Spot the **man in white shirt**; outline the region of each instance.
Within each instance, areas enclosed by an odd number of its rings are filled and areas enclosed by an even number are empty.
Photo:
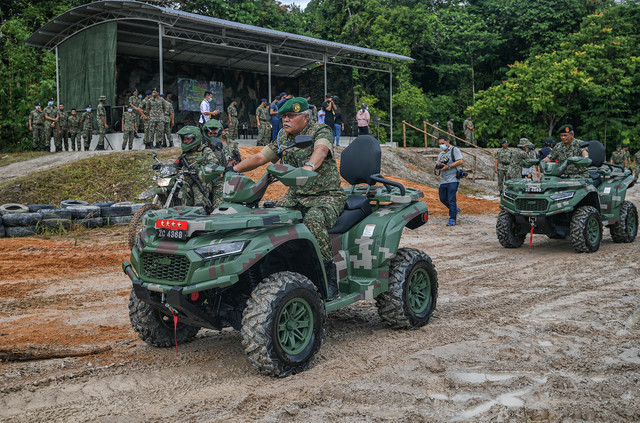
[[[219,114],[219,110],[211,111],[211,103],[213,99],[213,93],[207,90],[204,94],[204,98],[200,105],[200,110],[201,114],[198,122],[202,125],[212,118],[216,118]]]

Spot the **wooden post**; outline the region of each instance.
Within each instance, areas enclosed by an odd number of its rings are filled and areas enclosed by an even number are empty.
[[[424,140],[425,146],[424,144],[425,150],[428,146],[428,142],[427,131],[426,121],[423,121],[424,133]]]
[[[403,145],[406,149],[406,121],[403,120]]]

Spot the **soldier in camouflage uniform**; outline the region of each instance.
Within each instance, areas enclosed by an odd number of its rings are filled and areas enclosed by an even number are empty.
[[[123,137],[122,146],[122,150],[126,150],[127,145],[129,150],[133,150],[133,142],[134,136],[136,132],[136,116],[140,116],[133,108],[133,106],[129,106],[126,112],[123,113],[122,120]]]
[[[141,118],[138,127],[138,131],[144,130],[144,135],[143,137],[145,148],[151,148],[147,146],[149,145],[153,146],[153,142],[149,143],[150,134],[148,128],[150,124],[149,120],[149,116],[148,103],[151,98],[152,94],[152,90],[146,90],[145,93],[145,97],[141,100],[140,104],[140,108],[147,114],[147,119]]]
[[[505,139],[501,141],[501,145],[502,149],[496,154],[496,158],[494,166],[494,171],[498,177],[498,188],[500,193],[503,193],[504,182],[507,176],[507,173],[509,166],[511,160],[510,159],[512,152],[509,148],[509,141]]]
[[[202,144],[202,135],[199,128],[192,126],[185,126],[179,130],[177,134],[180,138],[183,155],[189,164],[197,168],[209,164],[216,164],[216,158],[210,147]],[[185,181],[178,195],[184,205],[190,206],[206,204],[204,200],[205,196],[210,197],[209,192],[202,193],[197,186],[191,186]]]
[[[465,140],[469,143],[473,145],[477,145],[474,134],[475,128],[470,116],[467,116],[467,118],[463,123],[463,127],[465,135]]]
[[[627,144],[623,144],[622,148],[623,148],[624,161],[625,163],[624,167],[630,169],[631,167],[631,156],[629,152],[629,145]]]
[[[561,142],[557,143],[547,157],[543,161],[549,162],[554,161],[561,163],[570,157],[588,157],[588,151],[585,149],[580,147],[581,140],[575,139],[572,125],[563,125],[560,129],[559,133],[560,133]],[[586,168],[579,168],[571,164],[565,169],[565,174],[574,178],[588,178],[588,172]]]
[[[634,156],[635,170],[634,181],[637,181],[640,173],[640,150],[638,150]]]
[[[610,159],[610,163],[618,165],[624,167],[625,165],[624,153],[621,145],[617,145],[616,150],[612,155]]]
[[[227,111],[229,122],[229,139],[234,142],[238,137],[238,127],[239,123],[238,116],[238,112],[236,107],[237,103],[235,98],[231,98],[231,104],[228,106]]]
[[[56,151],[64,151],[70,148],[68,146],[69,130],[69,125],[68,121],[69,117],[68,113],[64,109],[64,104],[60,103],[59,106],[59,118],[57,132],[55,139],[55,143]]]
[[[34,151],[44,150],[44,114],[38,101],[34,102],[34,110],[31,111],[28,119],[29,123],[29,129],[32,133],[32,144]]]
[[[311,99],[310,95],[306,94],[302,96],[306,99],[309,104],[309,108],[312,112],[310,116],[310,121],[312,124],[317,122],[318,121],[317,112],[318,114],[317,107],[311,104]]]
[[[527,154],[524,149],[529,145],[529,141],[525,139],[521,139],[519,144],[518,144],[517,148],[513,149],[512,148],[507,171],[506,180],[515,179],[522,179],[522,171],[523,167],[522,160],[529,158]]]
[[[58,109],[54,105],[53,98],[49,98],[47,107],[45,107],[44,112],[44,128],[45,132],[44,143],[44,151],[50,151],[51,143],[51,137],[54,136],[54,144],[57,137],[57,123],[59,119]]]
[[[69,146],[69,151],[81,151],[81,140],[80,136],[81,128],[80,119],[75,108],[72,108],[70,114],[68,121],[70,135]]]
[[[164,120],[163,116],[165,112],[165,107],[166,101],[159,97],[158,91],[155,87],[152,91],[152,97],[146,100],[145,106],[144,110],[148,118],[145,128],[145,148],[152,148],[155,139],[156,147],[160,148],[164,130]]]
[[[434,137],[430,137],[434,147],[438,147],[438,141],[437,141],[440,135],[439,122],[440,121],[435,121],[433,125],[434,127],[432,130],[431,135]]]
[[[261,103],[256,110],[256,122],[258,130],[258,134],[257,143],[258,146],[265,146],[270,142],[271,130],[270,118],[268,112],[267,98],[262,98]]]
[[[106,96],[103,95],[99,97],[99,103],[97,109],[97,119],[99,134],[98,144],[97,145],[96,150],[104,150],[104,141],[106,134],[106,130],[110,127],[107,123],[106,116],[106,111],[104,105],[106,101]]]
[[[204,125],[204,132],[203,137],[205,142],[211,149],[213,153],[213,158],[211,164],[223,166],[233,166],[239,162],[240,155],[239,151],[232,148],[218,137],[222,134],[223,124],[218,119],[210,119]],[[215,208],[223,202],[223,189],[224,181],[220,179],[211,182],[207,187],[212,202]]]
[[[84,147],[84,151],[89,151],[90,146],[92,138],[94,127],[94,122],[92,110],[90,103],[86,107],[80,122],[82,127],[82,131]]]
[[[234,170],[241,172],[249,171],[270,161],[274,163],[281,159],[286,164],[317,172],[318,176],[314,181],[299,187],[291,187],[282,199],[278,201],[278,206],[299,210],[304,214],[303,223],[315,237],[319,246],[329,282],[330,298],[338,294],[335,264],[332,260],[332,251],[330,239],[327,230],[333,226],[345,207],[346,195],[341,187],[340,177],[333,150],[331,130],[325,125],[319,123],[311,124],[307,101],[300,96],[287,101],[278,111],[283,121],[283,132],[259,153],[253,155],[234,166]],[[282,155],[280,147],[294,144],[296,135],[312,135],[314,144],[304,148],[292,148],[286,151],[286,155]]]
[[[174,119],[175,115],[173,105],[171,99],[172,93],[167,93],[166,96],[163,94],[159,95],[165,100],[165,110],[163,116],[164,127],[163,128],[163,134],[162,138],[164,147],[174,147],[173,142],[171,130],[174,125]]]
[[[452,145],[457,146],[456,141],[453,120],[454,122],[454,118],[453,116],[449,116],[449,121],[448,119],[447,126],[448,138],[451,144]]]
[[[136,119],[136,133],[134,134],[134,138],[139,138],[137,133],[140,128],[141,116],[140,112],[136,111],[141,107],[142,100],[142,96],[137,89],[133,89],[133,95],[128,98],[128,104],[134,106],[134,110],[136,110],[135,121]]]

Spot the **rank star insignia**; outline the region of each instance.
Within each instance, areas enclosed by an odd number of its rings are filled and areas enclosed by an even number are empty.
[[[175,227],[176,223],[175,221],[172,221],[171,224],[172,227]]]
[[[180,230],[181,226],[181,222],[178,222],[177,226]]]
[[[161,223],[160,223],[162,227],[165,227],[165,221],[161,221]]]

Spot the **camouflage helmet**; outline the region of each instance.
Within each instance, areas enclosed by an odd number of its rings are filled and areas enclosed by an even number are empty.
[[[187,152],[192,150],[200,146],[202,141],[202,136],[199,128],[192,126],[185,126],[178,131],[177,134],[180,138],[182,143],[181,148],[183,152]],[[193,138],[193,141],[189,142],[185,142],[185,138]]]

